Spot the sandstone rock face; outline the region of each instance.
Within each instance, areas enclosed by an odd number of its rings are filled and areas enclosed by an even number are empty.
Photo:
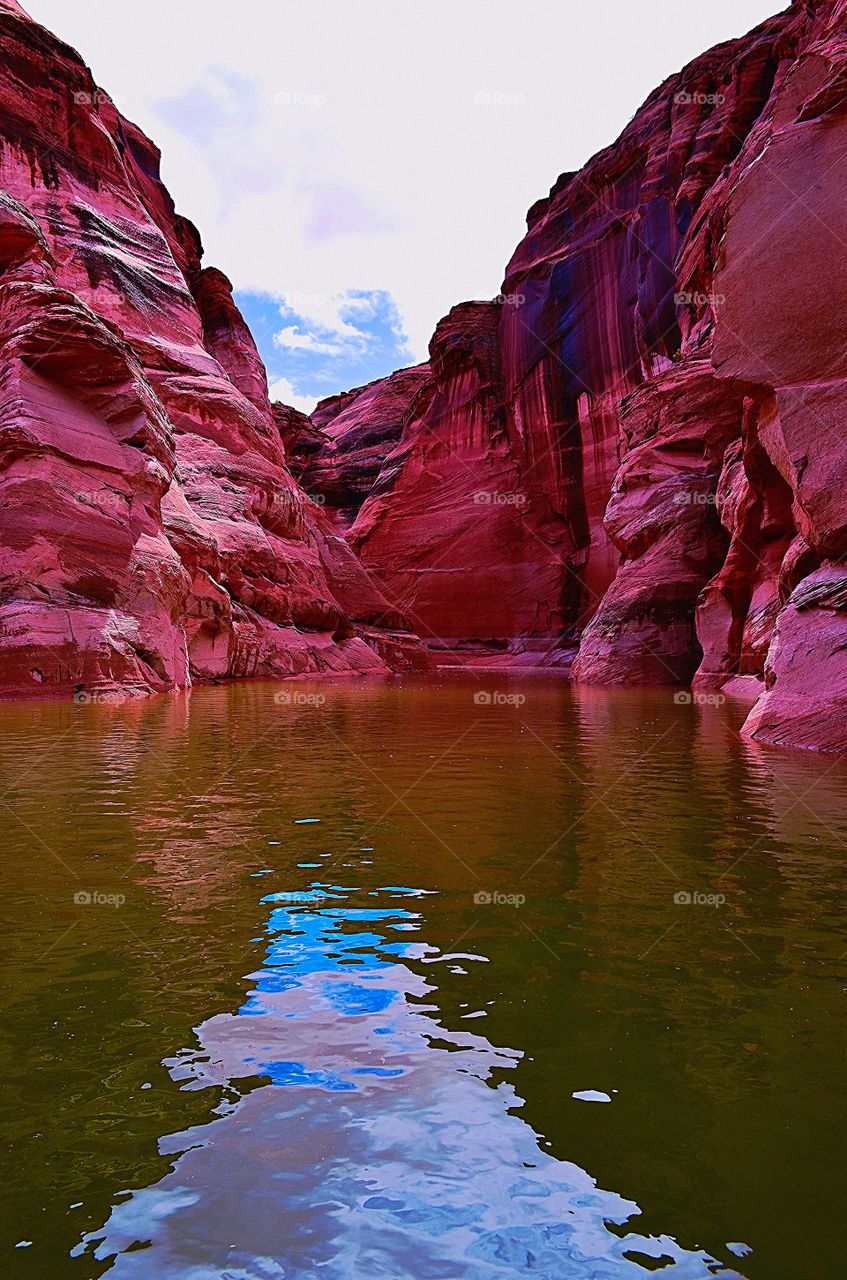
[[[276,402],[272,406],[274,421],[282,441],[289,473],[299,481],[307,463],[329,443],[327,435],[314,425],[309,415],[293,407]]]
[[[716,47],[656,89],[616,143],[575,174],[564,174],[528,215],[528,231],[509,264],[498,301],[457,306],[436,330],[431,349],[431,380],[405,413],[399,440],[388,450],[348,535],[365,565],[410,614],[430,645],[492,644],[511,652],[534,647],[545,662],[578,645],[572,675],[581,682],[689,683],[712,688],[756,685],[763,691],[744,732],[760,741],[844,751],[847,720],[847,453],[844,424],[847,407],[847,207],[842,196],[847,169],[847,0],[803,0],[739,40]],[[327,498],[350,514],[375,466],[343,481],[355,503],[327,487]],[[366,432],[367,408],[345,401],[346,432]],[[309,467],[317,485],[331,450],[320,447]],[[512,495],[495,508],[477,506],[480,492]]]
[[[501,307],[493,303],[471,303],[455,308],[437,329],[430,347],[430,380],[411,405],[398,445],[388,454],[374,486],[348,534],[351,543],[391,597],[407,610],[419,634],[436,647],[461,647],[470,643],[502,647],[514,637],[538,637],[555,646],[563,628],[560,601],[563,525],[530,473],[519,436],[506,410],[498,334]]]
[[[279,424],[271,411],[264,368],[223,273],[202,267],[199,235],[176,211],[158,176],[158,152],[97,87],[78,55],[30,20],[17,3],[0,0],[2,122],[0,126],[0,693],[12,696],[119,690],[139,693],[186,686],[196,679],[328,671],[380,671],[421,662],[422,649],[402,617],[367,579],[349,548],[332,549],[328,518],[299,489],[287,471]]]
[[[689,683],[697,669],[699,653],[693,617],[699,595],[724,561],[728,540],[716,513],[716,495],[724,454],[740,432],[741,402],[716,380],[706,359],[691,358],[653,377],[620,403],[623,459],[614,480],[604,520],[605,531],[622,554],[621,567],[583,632],[572,674],[585,683]]]
[[[323,435],[325,442],[306,464],[302,473],[303,486],[309,491],[320,492],[340,514],[345,525],[349,525],[376,483],[386,457],[398,442],[407,416],[414,412],[422,394],[431,382],[430,365],[424,364],[399,371],[386,378],[320,402],[311,416],[313,427]]]

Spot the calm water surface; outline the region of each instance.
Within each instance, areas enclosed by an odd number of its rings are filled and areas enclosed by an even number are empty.
[[[255,1280],[486,1280],[511,1276],[613,1280],[645,1276],[841,1280],[845,947],[839,920],[847,823],[847,766],[832,760],[751,747],[735,735],[744,708],[677,705],[671,691],[580,690],[547,678],[444,677],[434,681],[244,684],[121,706],[0,706],[0,793],[4,832],[3,1150],[7,1193],[0,1258],[3,1276]]]

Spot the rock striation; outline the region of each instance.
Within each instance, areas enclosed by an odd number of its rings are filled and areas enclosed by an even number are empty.
[[[76,53],[31,20],[14,0],[0,0],[0,98],[4,107],[0,124],[0,693],[7,696],[85,692],[143,693],[188,686],[193,680],[395,669],[426,663],[425,651],[402,616],[380,593],[320,507],[306,498],[287,470],[279,417],[269,403],[265,370],[223,273],[203,266],[199,234],[175,209],[159,178],[159,154],[151,142],[118,112]]]
[[[461,304],[438,327],[431,343],[428,379],[407,403],[398,439],[388,439],[374,480],[375,450],[361,467],[354,450],[339,468],[332,444],[319,445],[308,466],[313,482],[344,515],[350,545],[431,646],[491,648],[560,663],[573,652],[572,678],[583,683],[666,683],[759,694],[743,733],[762,742],[847,752],[847,205],[847,1],[800,0],[750,33],[708,52],[656,89],[616,142],[576,173],[561,174],[548,196],[529,209],[527,233],[511,258],[497,301]],[[345,440],[364,435],[379,385],[337,400]],[[331,436],[333,405],[323,407],[321,431]]]

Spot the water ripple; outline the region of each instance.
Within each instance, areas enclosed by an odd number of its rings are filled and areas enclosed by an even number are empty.
[[[267,950],[248,998],[236,1013],[213,1016],[198,1029],[198,1047],[169,1060],[170,1072],[185,1089],[243,1085],[238,1101],[221,1106],[214,1121],[162,1140],[162,1153],[178,1155],[171,1174],[115,1206],[103,1230],[88,1233],[77,1250],[115,1261],[109,1273],[121,1278],[166,1275],[174,1280],[306,1280],[318,1274],[332,1280],[401,1276],[410,1280],[482,1280],[526,1274],[540,1280],[617,1280],[646,1274],[649,1259],[665,1259],[665,1272],[683,1280],[702,1280],[715,1274],[716,1261],[700,1250],[685,1250],[668,1236],[646,1237],[621,1229],[639,1210],[634,1203],[599,1187],[585,1170],[542,1151],[538,1137],[517,1113],[522,1103],[510,1084],[492,1077],[520,1061],[520,1051],[492,1046],[483,1036],[442,1027],[434,989],[413,966],[436,951],[419,940],[397,940],[397,926],[419,930],[422,916],[409,906],[423,891],[397,885],[367,892],[380,905],[362,905],[360,890],[315,882],[306,891],[268,894]]]

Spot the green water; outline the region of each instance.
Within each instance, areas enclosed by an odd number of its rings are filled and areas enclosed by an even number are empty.
[[[847,764],[750,746],[735,734],[744,708],[677,705],[671,691],[580,690],[558,680],[480,676],[407,681],[238,685],[120,706],[6,704],[0,708],[5,1001],[2,1108],[5,1198],[0,1273],[17,1277],[99,1276],[250,1280],[366,1277],[634,1277],[656,1273],[684,1279],[719,1274],[778,1280],[841,1278],[845,949],[839,923],[847,816]],[[480,691],[525,700],[478,702]],[[573,1097],[587,1090],[609,1097],[606,1103]]]

